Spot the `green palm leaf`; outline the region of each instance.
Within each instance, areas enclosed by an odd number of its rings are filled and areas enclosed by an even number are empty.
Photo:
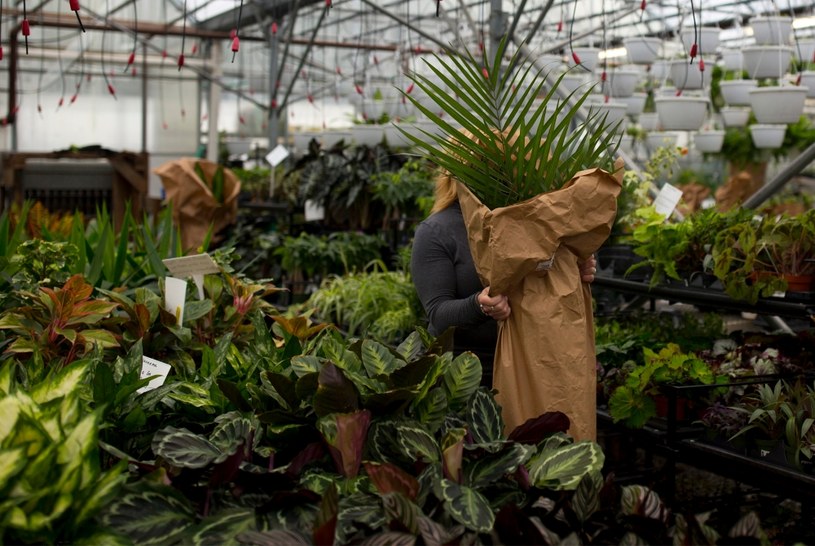
[[[522,47],[509,57],[507,50],[508,41],[503,39],[492,58],[477,59],[468,51],[461,53],[450,50],[447,55],[436,55],[434,63],[427,65],[435,78],[418,74],[410,76],[421,90],[444,112],[443,116],[420,104],[416,97],[403,92],[404,96],[441,129],[441,134],[401,132],[430,160],[462,182],[489,208],[506,206],[559,188],[580,170],[597,167],[611,171],[619,140],[618,127],[607,124],[606,115],[594,111],[579,125],[585,101],[592,89],[578,89],[562,97],[558,89],[564,74],[557,77],[547,73],[521,54]]]

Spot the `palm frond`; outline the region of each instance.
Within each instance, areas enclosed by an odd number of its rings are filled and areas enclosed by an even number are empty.
[[[435,55],[434,63],[426,63],[432,75],[411,74],[412,81],[445,113],[441,115],[420,104],[415,95],[402,93],[420,111],[440,128],[440,135],[422,131],[423,135],[402,132],[428,158],[462,182],[488,207],[495,208],[509,205],[561,187],[578,171],[595,166],[611,171],[619,142],[618,127],[609,125],[605,114],[593,111],[579,124],[591,88],[574,90],[562,97],[558,89],[565,73],[555,77],[547,70],[538,68],[518,50],[507,56],[508,41],[504,38],[492,58],[478,59],[469,51]]]

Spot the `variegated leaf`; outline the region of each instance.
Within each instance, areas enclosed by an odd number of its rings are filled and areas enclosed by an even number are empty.
[[[667,509],[656,492],[644,486],[638,485],[630,485],[622,487],[621,500],[621,512],[625,515],[634,515],[653,519],[666,522],[668,513]]]
[[[400,367],[404,366],[405,362],[395,357],[387,347],[373,340],[365,339],[362,343],[361,352],[362,362],[363,366],[369,377],[387,376]]]
[[[571,506],[577,517],[581,523],[585,523],[598,509],[600,499],[599,494],[604,484],[603,478],[600,472],[592,472],[583,476],[576,489],[571,501]]]
[[[394,531],[385,532],[370,536],[359,542],[360,546],[414,546],[416,542],[416,536],[406,533]]]
[[[164,494],[158,491],[146,491],[142,492],[127,494],[113,502],[102,517],[103,524],[126,536],[136,544],[153,545],[176,544],[194,521],[194,511],[187,502],[170,493]]]
[[[398,346],[396,351],[405,361],[410,362],[415,359],[424,352],[425,347],[420,334],[416,331],[412,331]]]
[[[33,400],[39,404],[44,404],[48,402],[65,396],[72,392],[76,391],[79,385],[84,381],[88,368],[87,361],[83,361],[83,364],[78,363],[63,369],[59,374],[51,378],[36,385],[31,391],[31,396]]]
[[[752,537],[757,539],[761,539],[762,531],[761,524],[758,516],[755,511],[751,511],[746,514],[732,527],[728,533],[728,536],[732,538],[743,537]]]
[[[480,361],[473,353],[465,352],[455,358],[444,374],[444,384],[450,408],[454,410],[458,410],[464,407],[468,402],[473,394],[479,387],[482,377],[482,369]]]
[[[447,529],[439,523],[422,514],[418,521],[418,528],[423,541],[428,546],[443,546],[452,542],[462,534],[465,528],[459,524],[451,529]]]
[[[468,475],[467,483],[474,487],[481,486],[486,486],[498,480],[504,476],[514,473],[520,465],[525,463],[534,454],[535,450],[533,446],[526,446],[522,444],[509,444],[508,448],[498,454],[485,456],[470,464],[467,471]]]
[[[602,468],[604,461],[604,456],[602,451],[596,443],[586,441],[560,447],[554,450],[543,450],[529,462],[530,481],[538,487],[549,488],[557,490],[572,490],[576,488],[584,475],[593,472],[599,472]]]
[[[417,423],[413,425],[402,423],[397,423],[396,428],[398,443],[404,453],[409,459],[422,460],[435,463],[440,461],[440,450],[438,444],[431,434]]]
[[[442,389],[433,389],[423,398],[415,403],[413,410],[416,418],[432,432],[436,432],[442,424],[445,416],[448,410],[447,396]]]
[[[221,545],[226,546],[238,544],[237,536],[246,531],[256,530],[256,518],[253,509],[237,509],[220,512],[203,520],[192,529],[191,543],[197,546]]]
[[[305,536],[293,530],[281,529],[275,529],[267,531],[244,531],[238,534],[236,538],[241,545],[252,546],[311,546],[312,542]]]
[[[221,459],[234,453],[239,447],[245,443],[249,436],[252,428],[252,424],[250,420],[242,416],[236,412],[231,412],[219,416],[217,425],[209,437],[210,442],[218,448],[222,453]],[[221,462],[219,459],[214,462]]]
[[[503,433],[504,423],[501,414],[501,409],[496,402],[493,396],[484,389],[479,389],[474,395],[468,407],[467,418],[470,432],[476,444],[488,444],[506,439]]]
[[[298,378],[310,373],[317,373],[321,370],[322,365],[325,360],[313,355],[297,355],[291,358],[291,368],[297,376]]]
[[[400,523],[399,525],[413,534],[419,533],[418,522],[419,518],[423,515],[420,508],[399,492],[394,492],[382,495],[383,503],[386,519],[390,521],[394,520]]]
[[[632,532],[627,532],[622,538],[620,542],[620,546],[649,546],[648,542],[644,540],[636,534]]]
[[[451,517],[469,529],[478,532],[488,532],[494,527],[495,515],[487,499],[478,491],[443,478],[441,485],[445,508]]]
[[[175,466],[190,468],[203,468],[217,460],[222,454],[218,447],[204,437],[197,435],[186,429],[179,429],[172,427],[167,427],[158,431],[155,435],[152,442],[152,448],[155,454],[165,459]]]

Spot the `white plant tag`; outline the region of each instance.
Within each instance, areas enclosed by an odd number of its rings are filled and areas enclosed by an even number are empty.
[[[173,277],[165,277],[165,293],[164,306],[166,311],[172,314],[176,317],[176,325],[181,326],[183,322],[183,315],[185,303],[187,282],[186,280]]]
[[[306,200],[304,204],[305,221],[319,221],[324,219],[325,215],[324,206],[312,200]]]
[[[205,274],[219,273],[220,269],[213,259],[206,253],[175,258],[169,258],[162,261],[173,276],[180,278],[192,277],[198,290],[199,301],[204,299],[203,280]]]
[[[665,183],[656,197],[654,201],[654,205],[656,212],[662,214],[667,218],[670,217],[682,197],[682,191],[669,183]]]
[[[155,389],[164,384],[167,376],[172,367],[168,364],[158,360],[143,356],[140,377],[142,379],[153,377],[148,384],[137,390],[138,394]]]
[[[279,143],[275,148],[270,151],[265,157],[272,167],[276,167],[278,165],[290,155],[286,147]]]

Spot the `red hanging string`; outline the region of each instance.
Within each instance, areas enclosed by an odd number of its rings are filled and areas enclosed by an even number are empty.
[[[82,32],[86,32],[80,16],[79,13],[80,7],[79,0],[69,0],[70,9],[75,13],[78,23]],[[135,6],[135,1],[134,4]]]
[[[184,64],[184,54],[186,35],[187,9],[187,0],[184,0],[183,14],[182,33],[182,37],[181,52],[178,57],[177,62],[178,70],[180,71]]]

